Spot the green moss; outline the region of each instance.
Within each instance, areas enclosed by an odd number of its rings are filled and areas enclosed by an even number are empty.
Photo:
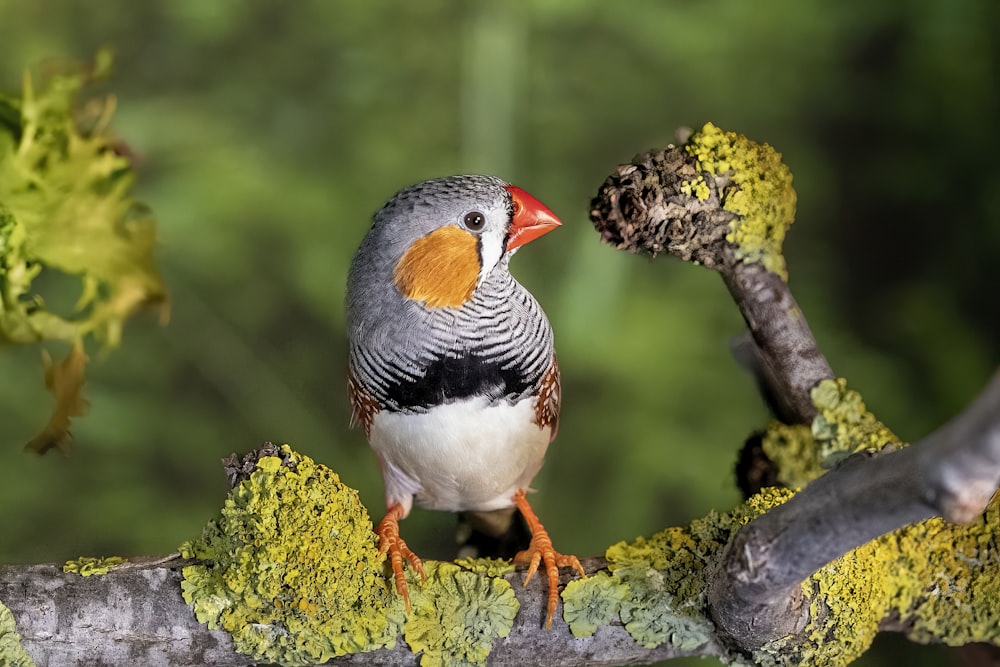
[[[566,586],[562,594],[564,605],[564,617],[574,637],[580,638],[592,636],[600,626],[608,625],[620,613],[622,604],[629,596],[629,586],[603,572],[599,572],[587,578],[570,581]]]
[[[691,136],[684,149],[697,160],[699,169],[715,176],[728,176],[730,180],[721,193],[722,207],[738,215],[731,224],[727,240],[735,246],[737,259],[749,263],[758,262],[787,281],[787,273],[781,249],[786,232],[794,220],[796,201],[791,172],[781,161],[781,155],[767,144],[758,144],[734,132],[725,132],[709,123]],[[692,183],[691,188],[702,199],[698,184]]]
[[[125,558],[114,556],[112,557],[81,557],[77,559],[68,561],[63,566],[63,571],[67,573],[76,573],[85,577],[87,576],[107,574],[113,568],[125,562]]]
[[[847,389],[846,379],[821,381],[811,392],[812,401],[819,411],[812,424],[812,434],[818,444],[820,455],[828,466],[845,457],[862,450],[879,450],[889,444],[900,445],[901,441],[867,409],[860,394],[856,391]]]
[[[6,606],[0,603],[0,664],[9,667],[35,667],[35,664],[21,643],[21,637],[17,630],[13,614]]]
[[[414,652],[423,652],[420,663],[424,667],[484,665],[495,638],[508,636],[519,607],[518,601],[509,583],[504,579],[469,571],[450,563],[425,562],[426,581],[418,586],[415,577],[410,587],[412,612],[404,626],[404,638]]]
[[[182,555],[202,562],[184,568],[182,586],[184,599],[193,606],[197,619],[213,628],[224,628],[232,634],[237,650],[258,660],[289,665],[320,663],[338,655],[393,646],[404,618],[402,601],[389,587],[370,520],[355,491],[342,484],[335,473],[285,446],[286,466],[276,457],[261,457],[256,470],[232,490],[219,517],[208,523],[201,537],[180,546]]]

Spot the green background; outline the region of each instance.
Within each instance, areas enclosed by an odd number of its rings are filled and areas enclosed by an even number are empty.
[[[123,347],[104,357],[93,351],[87,388],[91,413],[76,422],[72,456],[32,457],[20,450],[48,418],[37,347],[0,352],[0,562],[59,561],[82,554],[161,555],[197,533],[225,497],[219,458],[269,440],[288,443],[338,471],[379,518],[383,507],[378,467],[360,432],[348,430],[343,302],[346,269],[375,209],[399,187],[425,178],[461,172],[493,172],[533,193],[561,217],[565,226],[519,253],[512,270],[542,302],[554,326],[565,388],[560,433],[537,480],[532,502],[560,549],[582,555],[738,503],[731,470],[745,435],[768,419],[751,381],[728,355],[728,340],[743,324],[717,275],[667,258],[651,261],[602,247],[587,218],[589,200],[618,163],[671,141],[676,127],[711,122],[776,146],[794,172],[800,210],[786,245],[792,287],[829,361],[901,437],[917,439],[962,408],[1000,361],[996,261],[1000,254],[1000,166],[996,122],[1000,115],[1000,4],[992,0],[850,3],[792,0],[458,2],[324,2],[0,0],[0,89],[17,94],[24,68],[42,75],[49,60],[87,60],[104,44],[117,51],[115,73],[98,90],[113,91],[120,103],[113,128],[140,157],[137,196],[152,206],[161,227],[160,263],[172,296],[172,320],[162,329],[150,315],[129,323]],[[455,519],[416,510],[401,529],[418,554],[446,557]],[[950,664],[951,654],[888,638],[859,664]]]

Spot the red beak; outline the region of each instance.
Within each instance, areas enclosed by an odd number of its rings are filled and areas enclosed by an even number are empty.
[[[512,196],[514,205],[514,214],[507,244],[508,252],[537,238],[551,231],[562,224],[558,218],[542,203],[522,189],[508,184],[506,188]]]

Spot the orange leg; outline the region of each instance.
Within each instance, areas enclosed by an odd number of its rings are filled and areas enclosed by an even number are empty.
[[[573,567],[585,578],[586,574],[577,556],[561,554],[554,549],[549,535],[527,501],[524,490],[515,493],[514,498],[515,505],[524,517],[532,534],[531,542],[528,549],[520,552],[514,558],[514,563],[529,564],[524,584],[528,583],[538,569],[540,563],[544,563],[549,585],[549,591],[547,608],[546,629],[550,629],[553,617],[557,608],[559,596],[558,587],[559,567]]]
[[[407,613],[410,613],[410,601],[408,589],[403,570],[403,559],[405,558],[424,580],[425,576],[421,561],[407,546],[400,536],[398,522],[403,515],[403,509],[401,505],[395,504],[388,508],[387,513],[375,529],[380,539],[380,553],[388,555],[393,570],[397,592],[404,598]]]

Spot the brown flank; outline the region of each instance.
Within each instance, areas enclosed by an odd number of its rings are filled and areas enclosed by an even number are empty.
[[[558,430],[561,401],[561,388],[560,371],[554,354],[549,368],[543,376],[535,408],[535,423],[540,427],[551,426],[550,442],[555,438]]]
[[[364,429],[366,437],[370,437],[370,432],[375,416],[380,409],[376,399],[364,389],[356,379],[354,373],[353,368],[349,368],[348,377],[348,393],[352,408],[351,427],[361,425]]]

